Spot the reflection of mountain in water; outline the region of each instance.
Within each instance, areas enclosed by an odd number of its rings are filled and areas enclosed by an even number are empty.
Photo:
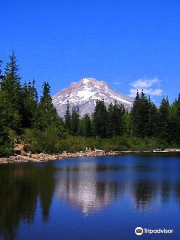
[[[71,204],[73,207],[77,207],[81,209],[83,213],[92,213],[100,211],[110,204],[117,196],[121,188],[121,184],[116,181],[111,181],[108,176],[109,175],[104,176],[103,180],[98,178],[99,171],[108,171],[108,167],[103,167],[103,170],[98,166],[92,164],[87,166],[83,164],[75,168],[74,167],[70,168],[66,168],[58,177],[58,181],[56,189],[56,194],[60,200],[64,200]]]
[[[105,162],[102,166],[90,163],[82,164],[69,167],[61,168],[58,178],[56,189],[56,194],[60,200],[66,201],[75,208],[80,208],[83,213],[92,213],[101,211],[117,198],[127,196],[127,198],[132,200],[134,207],[139,211],[147,211],[155,202],[164,203],[168,203],[171,197],[174,197],[180,204],[180,182],[176,180],[175,182],[172,178],[164,179],[151,178],[147,179],[139,178],[135,176],[141,172],[145,172],[153,176],[154,170],[151,166],[144,166],[144,167],[135,165],[133,166],[108,166]],[[125,174],[123,178],[119,179],[117,178],[122,174],[126,173],[131,172],[130,179]]]
[[[69,180],[66,178],[60,180],[58,186],[57,190],[57,194],[60,200],[64,200],[68,202],[74,207],[79,207],[82,211],[84,213],[93,213],[101,210],[105,208],[106,206],[110,204],[110,202],[114,200],[116,196],[118,186],[117,182],[98,181],[85,179],[82,178],[77,180],[78,179],[73,179],[73,178]]]
[[[23,165],[1,165],[0,170],[0,239],[10,240],[15,239],[17,231],[22,228],[24,223],[32,225],[37,214],[37,202],[39,202],[42,215],[41,219],[37,218],[39,222],[48,222],[51,208],[52,200],[55,193],[58,198],[67,202],[75,208],[79,208],[85,214],[98,212],[109,206],[115,200],[119,207],[123,205],[123,201],[127,201],[127,206],[129,212],[134,205],[136,211],[145,211],[158,210],[158,206],[175,204],[180,205],[180,185],[179,174],[180,166],[171,168],[160,166],[159,169],[155,167],[148,162],[142,166],[137,164],[124,163],[114,164],[109,164],[105,161],[98,163],[98,159],[87,161],[76,161],[75,164],[70,161],[59,163],[58,167],[54,168],[53,163],[49,163],[41,165],[33,165],[29,164]],[[126,208],[123,213],[126,214]]]

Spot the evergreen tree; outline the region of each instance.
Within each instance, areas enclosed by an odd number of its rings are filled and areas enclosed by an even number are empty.
[[[140,110],[139,114],[140,112],[141,123],[140,134],[141,137],[145,137],[147,136],[147,132],[149,119],[149,114],[150,104],[146,96],[143,91],[143,89],[140,96]]]
[[[170,105],[169,107],[169,102],[168,98],[165,98],[163,97],[158,113],[159,113],[158,126],[158,134],[160,138],[167,140],[169,136],[169,109]]]
[[[2,80],[4,76],[3,77],[1,68],[2,62],[2,60],[0,58],[0,83],[1,85],[1,80]]]
[[[145,133],[144,135],[148,137],[152,137],[157,135],[157,129],[158,117],[157,108],[155,104],[151,101],[150,96],[149,98],[147,107],[148,111],[147,121],[145,125],[145,129],[144,133]]]
[[[142,129],[141,120],[141,101],[138,90],[133,104],[133,106],[131,112],[131,132],[133,136],[141,136],[141,127]]]
[[[77,136],[79,132],[79,127],[80,119],[79,112],[79,108],[77,109],[74,108],[72,111],[71,121],[70,125],[71,129],[71,133],[73,136]]]
[[[177,113],[177,106],[175,102],[170,106],[169,107],[169,122],[168,120],[169,130],[170,130],[167,137],[168,137],[168,141],[170,142],[179,143],[179,132],[180,134],[179,127],[179,121]]]
[[[50,87],[48,83],[46,82],[44,82],[43,87],[43,93],[40,99],[40,101],[38,107],[37,106],[36,120],[35,124],[37,128],[43,131],[52,125],[56,126],[57,125],[59,121],[59,116],[58,118],[57,112],[54,106],[53,107],[52,99],[50,95]]]
[[[107,137],[111,138],[112,136],[113,138],[114,132],[114,122],[115,124],[114,119],[114,110],[113,105],[111,102],[108,107],[107,116],[108,114],[107,125]]]
[[[114,105],[111,103],[108,108],[108,118],[107,135],[108,137],[117,136],[118,136],[122,135],[123,131],[123,116],[125,112],[124,106],[122,105],[123,104],[119,105],[116,100],[114,104]]]
[[[80,135],[84,136],[85,137],[90,137],[92,134],[91,120],[88,114],[85,114],[81,120],[80,121]]]
[[[20,130],[21,124],[21,116],[20,111],[21,107],[22,95],[21,90],[20,79],[21,79],[18,73],[19,68],[18,68],[16,56],[14,52],[10,55],[10,59],[9,63],[7,63],[5,70],[5,74],[3,78],[2,77],[1,85],[0,104],[1,114],[0,118],[1,124],[9,130],[14,130],[17,132],[21,131]]]
[[[114,134],[115,136],[119,136],[122,135],[123,129],[123,116],[125,112],[124,106],[121,104],[122,105],[117,104],[116,100],[113,107],[114,111]]]
[[[170,142],[174,142],[178,144],[179,146],[180,142],[180,95],[179,93],[178,99],[175,100],[171,106],[169,106],[169,130],[168,139]]]
[[[148,99],[142,90],[141,94],[137,93],[133,106],[131,113],[131,126],[132,134],[133,136],[142,137],[150,137],[156,134],[157,126],[157,110],[155,105],[151,102],[150,98]]]
[[[125,111],[125,113],[123,115],[122,119],[122,123],[123,129],[122,130],[122,134],[126,136],[129,136],[131,132],[131,115],[129,113]]]
[[[71,120],[70,105],[68,100],[67,103],[67,107],[65,115],[65,126],[68,132],[69,133],[70,133],[71,127]]]
[[[107,135],[107,112],[106,107],[104,103],[104,100],[97,100],[96,103],[95,110],[93,116],[93,125],[94,135],[99,136],[103,138],[105,138]]]
[[[29,81],[28,84],[24,83],[24,85],[22,89],[22,95],[23,99],[22,106],[21,112],[22,110],[22,126],[25,128],[32,128],[34,124],[35,116],[37,109],[38,102],[38,98],[37,91],[35,87],[35,80],[31,81]]]
[[[176,113],[176,130],[173,132],[176,132],[176,139],[175,137],[176,142],[180,145],[180,94],[179,92],[178,98],[175,102],[176,106],[176,110],[177,108]]]

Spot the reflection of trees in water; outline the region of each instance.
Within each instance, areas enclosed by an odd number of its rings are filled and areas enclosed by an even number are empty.
[[[156,181],[143,180],[141,179],[134,183],[133,188],[134,195],[134,199],[136,204],[136,208],[138,209],[143,208],[141,209],[145,210],[147,206],[148,205],[151,203],[153,197],[155,196],[157,189]]]
[[[172,183],[169,183],[171,182],[167,180],[163,180],[161,184],[161,192],[162,202],[164,203],[168,203],[169,199],[170,199],[171,191]]]
[[[170,201],[170,197],[173,197],[178,200],[178,201],[180,205],[180,181],[175,181],[170,179],[160,180],[141,180],[143,179],[139,180],[134,183],[132,188],[134,201],[135,201],[135,205],[137,209],[146,210],[149,205],[150,207],[151,203],[154,203],[158,198],[161,203],[166,204]]]
[[[116,199],[126,194],[127,197],[133,198],[137,210],[145,210],[158,199],[162,203],[168,203],[173,196],[180,203],[180,180],[176,180],[172,178],[157,179],[153,178],[145,179],[124,178],[122,179],[117,176],[127,171],[124,167],[108,166],[109,165],[99,166],[87,163],[87,165],[85,164],[74,167],[68,167],[55,169],[51,164],[45,164],[38,167],[35,165],[11,165],[1,166],[0,171],[0,234],[6,239],[15,239],[16,231],[22,221],[29,224],[33,223],[36,209],[37,201],[39,199],[41,206],[43,222],[48,220],[53,195],[56,185],[56,194],[60,200],[66,201],[74,207],[81,209],[82,212],[87,214],[101,211]],[[139,168],[134,168],[134,172],[140,171]],[[56,173],[57,180],[53,177]],[[120,199],[118,204],[121,204]]]
[[[39,192],[40,200],[42,208],[43,217],[43,221],[48,221],[50,208],[55,187],[54,170],[48,166],[44,167],[43,166],[43,171],[41,171],[40,179],[39,184]]]
[[[121,167],[115,168],[115,166],[110,166],[83,165],[79,165],[79,166],[64,168],[59,176],[56,189],[56,193],[59,199],[66,201],[74,207],[79,208],[85,213],[91,213],[101,211],[118,197],[127,193],[131,197],[133,197],[134,204],[136,209],[146,211],[151,205],[158,201],[164,204],[168,203],[172,195],[174,197],[180,201],[180,182],[175,181],[171,178],[160,179],[152,178],[144,178],[136,180],[132,179],[124,179],[117,181],[113,181],[109,175],[109,172],[117,170],[120,171],[125,169]],[[99,172],[103,171],[103,178],[99,178]],[[139,172],[142,168],[137,167],[133,170]],[[149,173],[150,168],[145,170]],[[85,173],[86,171],[86,176],[81,173]],[[143,170],[144,173],[144,167]]]
[[[21,220],[29,224],[33,223],[35,213],[38,196],[39,194],[42,209],[43,213],[43,220],[47,220],[50,206],[55,184],[54,176],[54,171],[52,171],[51,167],[34,167],[31,165],[24,167],[20,165],[13,165],[7,166],[7,165],[0,168],[0,230],[0,234],[6,239],[15,239],[15,233],[18,228]]]
[[[175,184],[174,188],[175,192],[175,195],[180,205],[180,181],[177,181]]]

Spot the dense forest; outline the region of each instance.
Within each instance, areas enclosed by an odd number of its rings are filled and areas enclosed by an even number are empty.
[[[103,100],[98,100],[92,116],[85,114],[81,119],[78,109],[72,109],[68,101],[66,113],[63,119],[58,116],[57,112],[52,103],[52,99],[50,93],[50,86],[48,82],[44,82],[42,88],[42,96],[38,97],[34,79],[23,83],[19,74],[19,69],[14,51],[9,57],[9,61],[6,66],[3,72],[1,68],[2,62],[0,59],[0,156],[7,156],[13,154],[13,148],[14,142],[23,142],[25,145],[25,150],[37,153],[41,152],[52,153],[57,153],[65,150],[71,152],[83,150],[88,147],[93,149],[95,147],[107,150],[150,150],[158,148],[175,147],[180,147],[180,94],[171,105],[167,97],[163,97],[159,108],[142,92],[137,92],[131,112],[127,112],[123,105],[120,105],[116,102],[112,103],[106,108]]]

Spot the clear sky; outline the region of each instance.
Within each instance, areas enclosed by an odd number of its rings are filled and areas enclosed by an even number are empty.
[[[180,91],[180,0],[174,0],[83,0],[0,0],[0,58],[6,63],[8,59],[8,55],[14,50],[16,52],[21,69],[20,73],[24,81],[35,78],[39,92],[43,81],[48,81],[51,86],[51,90],[52,94],[68,86],[72,82],[76,82],[85,77],[93,77],[97,79],[106,81],[110,86],[123,93],[129,95],[133,95],[137,88],[144,88],[147,93],[158,103],[162,95],[168,95],[171,101],[176,97]]]

